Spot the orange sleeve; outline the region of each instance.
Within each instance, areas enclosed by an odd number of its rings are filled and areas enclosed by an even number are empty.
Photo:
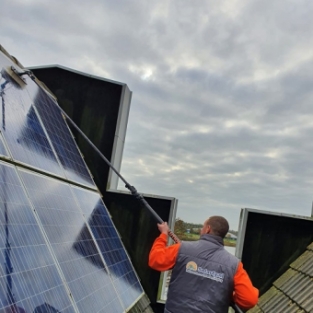
[[[245,309],[249,309],[255,306],[258,302],[259,290],[253,286],[251,281],[246,271],[244,270],[242,262],[239,262],[238,268],[236,273],[234,277],[234,302],[241,308]]]
[[[161,233],[160,235],[154,242],[149,255],[149,263],[148,263],[150,267],[158,271],[165,271],[171,269],[175,264],[178,253],[178,252],[180,245],[179,243],[169,246],[167,246],[167,235]]]

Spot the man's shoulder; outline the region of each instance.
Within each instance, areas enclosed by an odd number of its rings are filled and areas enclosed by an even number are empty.
[[[218,251],[218,253],[217,258],[221,260],[226,265],[232,268],[235,274],[236,270],[237,271],[240,260],[235,256],[229,252],[224,248]]]

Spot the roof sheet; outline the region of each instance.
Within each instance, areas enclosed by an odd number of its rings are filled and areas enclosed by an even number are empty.
[[[300,257],[290,264],[290,268],[280,277],[274,282],[272,287],[267,292],[261,296],[257,305],[252,309],[247,312],[251,313],[266,312],[284,313],[293,312],[298,313],[303,312],[313,312],[313,241],[307,248],[307,249]]]

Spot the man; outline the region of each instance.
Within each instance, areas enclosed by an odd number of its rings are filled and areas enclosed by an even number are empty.
[[[241,308],[245,310],[249,309],[256,305],[259,293],[252,283],[242,264],[239,260],[224,249],[223,240],[229,229],[228,223],[226,219],[220,216],[213,216],[204,222],[199,241],[183,242],[169,246],[167,246],[167,239],[169,228],[166,222],[161,224],[157,224],[159,230],[161,234],[155,241],[150,252],[149,259],[149,266],[154,269],[160,271],[164,271],[172,269],[172,273],[165,308],[165,313],[198,313],[202,312],[227,313],[230,303],[234,302]]]

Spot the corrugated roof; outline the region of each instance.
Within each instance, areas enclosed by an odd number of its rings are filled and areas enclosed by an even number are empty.
[[[276,313],[289,313],[313,312],[313,241],[304,253],[290,265],[290,268],[280,277],[274,282],[272,287],[264,294],[260,298],[257,305],[252,309],[247,312],[252,313],[258,313],[260,312],[265,313],[269,312]]]

